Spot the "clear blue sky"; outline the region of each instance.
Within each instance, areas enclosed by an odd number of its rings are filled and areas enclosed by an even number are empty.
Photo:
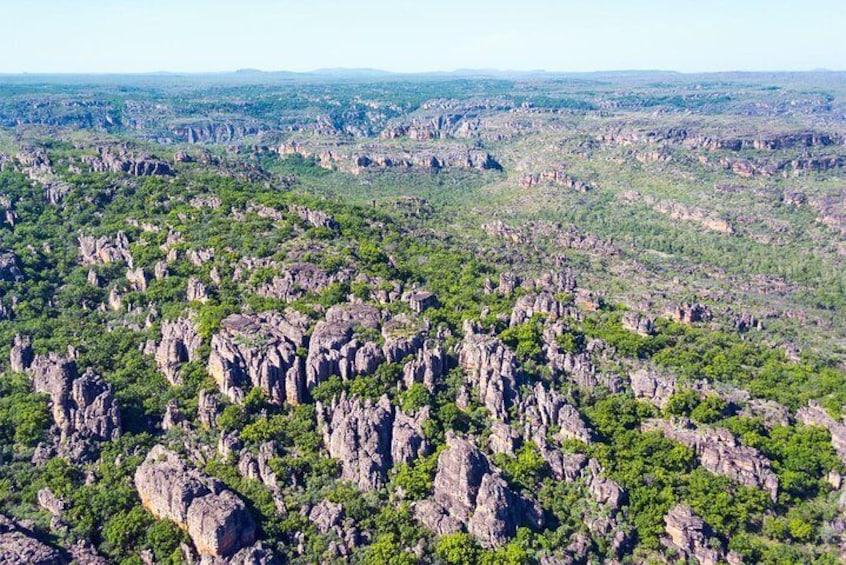
[[[846,69],[846,0],[419,0],[2,0],[2,29],[0,33],[0,72],[94,72],[221,71],[245,68],[300,71],[331,67],[366,67],[397,71],[424,71],[469,68],[569,71],[652,69],[688,71]]]

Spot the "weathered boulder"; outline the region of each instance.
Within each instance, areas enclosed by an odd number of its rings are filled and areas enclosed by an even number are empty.
[[[743,485],[760,488],[768,492],[772,500],[776,501],[778,490],[778,478],[771,468],[770,461],[754,448],[741,445],[729,430],[723,428],[695,427],[688,421],[673,422],[659,419],[649,419],[642,424],[643,431],[660,431],[667,437],[694,449],[704,469],[714,473],[727,476]]]
[[[379,329],[382,319],[381,313],[373,307],[361,304],[335,305],[327,311],[325,320],[317,323],[310,338],[308,355],[306,361],[306,382],[308,390],[335,374],[345,380],[356,374],[356,353],[364,344],[356,338],[356,331],[361,330],[371,331]],[[360,360],[359,366],[370,365]]]
[[[31,340],[29,336],[16,335],[14,339],[14,343],[10,351],[10,369],[14,372],[24,372],[29,368],[34,358],[31,344]]]
[[[726,555],[721,542],[713,535],[708,525],[686,505],[680,504],[673,508],[664,516],[665,530],[669,537],[661,539],[664,545],[685,560],[694,559],[701,565],[717,565],[724,562],[733,563],[740,563],[739,555],[731,554]]]
[[[422,429],[423,423],[430,417],[427,407],[411,417],[398,409],[394,409],[385,395],[377,402],[354,397],[348,398],[343,393],[340,398],[333,399],[329,407],[317,402],[318,427],[324,435],[324,442],[330,455],[340,461],[342,466],[342,478],[354,482],[363,490],[378,488],[385,484],[388,470],[394,465],[408,463],[427,453],[429,446]]]
[[[508,486],[498,471],[481,451],[469,441],[448,433],[446,440],[447,447],[439,456],[432,498],[418,502],[415,508],[415,515],[419,521],[439,535],[455,532],[464,527],[486,547],[497,547],[515,536],[517,527],[527,524],[538,528],[543,521],[539,507],[534,503],[513,492]]]
[[[313,507],[308,515],[310,521],[315,524],[321,533],[326,533],[340,525],[344,517],[343,505],[337,503],[333,503],[326,499],[324,499]]]
[[[464,369],[468,384],[477,391],[479,399],[494,418],[507,422],[509,408],[514,405],[517,399],[517,391],[520,374],[520,367],[515,354],[497,338],[478,333],[472,323],[465,322],[464,327],[465,334],[463,340],[457,347],[459,365]]]
[[[520,417],[524,427],[524,437],[528,440],[534,441],[540,448],[546,442],[546,438],[550,428],[558,428],[557,437],[559,441],[567,439],[576,439],[589,444],[593,437],[593,433],[584,422],[575,407],[568,403],[562,395],[553,389],[548,389],[539,381],[532,390],[521,402],[519,408]]]
[[[82,265],[108,264],[119,263],[123,262],[131,268],[133,267],[133,260],[129,248],[129,243],[125,233],[121,231],[112,239],[107,236],[96,238],[92,236],[87,236],[79,235],[78,239]]]
[[[558,301],[552,293],[548,292],[542,292],[538,294],[529,294],[519,297],[513,309],[510,320],[510,325],[514,326],[522,324],[526,322],[535,315],[542,315],[548,320],[553,321],[567,314],[572,306],[571,303]]]
[[[172,321],[166,321],[162,323],[162,337],[161,341],[156,349],[155,356],[156,363],[159,370],[172,385],[181,385],[181,378],[179,374],[179,368],[184,363],[194,361],[202,340],[195,325],[189,318],[179,318]]]
[[[692,304],[688,303],[672,304],[666,310],[665,315],[669,318],[682,323],[689,324],[704,321],[710,321],[713,317],[711,310],[705,305],[697,303]]]
[[[305,393],[303,358],[297,356],[298,349],[305,346],[308,321],[304,315],[288,309],[284,314],[268,312],[247,316],[235,314],[228,317],[221,322],[220,332],[212,337],[208,368],[209,373],[216,381],[222,393],[234,402],[241,403],[248,388],[259,387],[271,402],[278,404],[285,402],[296,404],[303,401]]]
[[[33,534],[5,516],[0,515],[0,563],[11,565],[65,565],[69,562],[59,551],[35,538]]]
[[[217,397],[214,392],[204,389],[200,389],[198,397],[198,401],[197,418],[201,425],[209,429],[216,427],[216,420],[221,408]]]
[[[634,312],[627,312],[622,317],[622,324],[625,329],[639,334],[643,336],[649,336],[655,334],[655,322],[654,318]]]
[[[635,398],[644,400],[659,408],[663,408],[669,399],[676,391],[676,387],[675,378],[671,376],[662,376],[651,370],[647,369],[640,369],[629,374],[631,387],[634,394]]]
[[[185,465],[176,453],[157,444],[148,454],[145,460],[136,470],[134,482],[143,506],[158,518],[171,520],[187,530],[198,552],[211,557],[227,557],[254,543],[256,535],[256,525],[243,502],[233,493],[200,472]]]
[[[84,451],[84,447],[76,444],[91,441],[107,441],[115,439],[120,435],[121,422],[118,407],[114,399],[111,386],[90,370],[79,376],[74,360],[52,354],[44,356],[37,356],[30,367],[35,391],[49,395],[53,419],[60,436],[59,440],[61,445],[74,451],[79,447]]]

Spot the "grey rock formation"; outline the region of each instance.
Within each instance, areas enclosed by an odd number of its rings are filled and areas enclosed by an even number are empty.
[[[69,562],[59,551],[38,540],[27,530],[5,516],[0,515],[0,563],[11,565],[65,565]]]
[[[576,439],[586,443],[591,443],[594,434],[587,426],[576,409],[571,404],[567,403],[564,397],[554,390],[547,389],[542,383],[537,382],[532,390],[531,394],[527,395],[520,404],[519,410],[524,429],[524,437],[528,440],[534,441],[540,448],[544,445],[550,428],[558,428],[557,436],[559,441],[567,439]]]
[[[197,302],[204,303],[208,301],[209,295],[206,285],[199,279],[192,277],[188,279],[186,290],[186,298],[188,302]]]
[[[356,374],[356,353],[364,345],[355,336],[356,330],[379,330],[382,318],[381,312],[372,307],[360,304],[346,304],[334,306],[327,311],[325,320],[317,323],[310,339],[308,355],[306,362],[306,383],[309,390],[334,374],[345,380]],[[359,367],[369,364],[359,360]]]
[[[153,156],[142,155],[138,156],[130,154],[126,147],[99,148],[97,156],[83,156],[82,161],[90,167],[93,172],[102,173],[108,172],[117,173],[123,173],[133,176],[171,176],[175,173],[167,163]]]
[[[53,420],[59,432],[60,446],[81,457],[86,449],[85,444],[89,441],[105,441],[116,439],[120,434],[120,414],[112,393],[111,386],[89,370],[80,376],[74,361],[54,354],[43,356],[37,356],[30,367],[35,391],[49,395]]]
[[[630,382],[635,398],[644,400],[659,408],[663,408],[669,399],[676,391],[676,387],[675,378],[671,376],[664,377],[649,369],[640,369],[630,374]]]
[[[297,349],[305,346],[308,321],[303,315],[289,309],[283,314],[276,312],[267,312],[246,316],[233,314],[222,321],[220,332],[212,337],[208,369],[209,373],[216,381],[222,393],[234,402],[240,403],[249,388],[258,387],[264,392],[270,402],[281,404],[285,402],[296,404],[303,401],[305,395],[303,358],[297,356]]]
[[[732,554],[727,555],[722,548],[722,543],[714,537],[707,524],[686,505],[680,504],[673,508],[664,516],[665,530],[668,537],[661,540],[663,544],[683,559],[688,560],[693,559],[701,565],[717,565],[726,561],[733,564],[741,562],[739,556]]]
[[[137,269],[127,269],[126,278],[132,289],[139,292],[146,292],[147,288],[147,276],[142,267],[138,267]]]
[[[533,316],[539,314],[543,316],[550,321],[554,321],[563,316],[572,314],[574,310],[571,303],[558,301],[552,293],[545,291],[538,294],[529,294],[519,297],[513,309],[510,320],[510,325],[513,326],[522,324],[526,322]]]
[[[344,517],[344,511],[341,504],[333,503],[325,499],[312,508],[308,516],[310,521],[315,524],[321,533],[327,533],[335,527],[339,526]]]
[[[447,447],[439,456],[432,498],[421,501],[415,506],[415,515],[419,521],[439,535],[455,532],[465,527],[484,547],[497,547],[515,536],[517,527],[527,524],[538,528],[542,522],[541,513],[537,505],[511,491],[497,470],[482,452],[469,441],[448,433],[446,441]]]
[[[317,402],[318,427],[323,433],[325,444],[330,455],[340,461],[342,466],[342,478],[354,482],[364,491],[379,488],[385,484],[388,470],[394,465],[409,463],[428,452],[429,446],[422,429],[423,423],[430,417],[427,407],[412,416],[392,407],[387,397],[383,396],[377,403],[355,397],[348,398],[344,394],[333,400],[329,407]]]
[[[825,409],[821,405],[814,401],[810,401],[808,406],[800,408],[796,414],[796,420],[806,425],[820,426],[828,430],[831,436],[832,445],[842,461],[846,462],[846,424],[831,417]]]
[[[202,341],[195,325],[189,318],[179,318],[172,321],[163,321],[162,326],[162,337],[161,341],[156,349],[155,356],[156,363],[159,370],[172,385],[181,385],[181,378],[179,374],[179,369],[182,364],[196,359],[197,351]]]
[[[464,338],[457,348],[459,364],[466,373],[468,384],[477,391],[479,399],[494,418],[507,422],[509,408],[517,402],[517,391],[520,375],[519,364],[515,355],[508,347],[497,338],[478,333],[473,323],[464,322]]]
[[[676,423],[665,420],[653,419],[644,422],[642,428],[646,431],[659,431],[669,438],[694,449],[703,468],[716,474],[724,475],[746,486],[761,488],[770,494],[771,500],[776,501],[778,490],[778,478],[772,470],[769,460],[753,448],[741,445],[728,429],[703,427],[695,428],[687,420]]]
[[[186,529],[200,555],[215,557],[224,557],[232,555],[253,543],[256,535],[256,525],[243,503],[236,495],[202,473],[186,466],[176,453],[157,444],[148,454],[146,459],[136,471],[134,481],[143,506],[159,519],[169,519]]]
[[[133,260],[129,248],[129,242],[124,232],[118,232],[114,238],[110,238],[105,236],[98,238],[80,235],[78,238],[81,260],[83,265],[109,264],[118,263],[126,263],[131,269],[133,266]]]
[[[10,351],[10,370],[19,373],[26,371],[30,366],[33,361],[33,353],[31,345],[31,339],[27,336],[15,335],[14,343]]]
[[[301,219],[311,225],[318,228],[337,229],[339,227],[336,221],[328,214],[322,211],[310,209],[306,207],[297,205],[292,205],[289,209]]]
[[[422,383],[430,392],[434,391],[437,381],[447,373],[448,365],[446,353],[441,343],[435,340],[426,340],[421,349],[417,351],[415,358],[405,364],[403,370],[403,378],[406,388],[410,388],[415,383]]]
[[[625,329],[639,334],[643,336],[649,336],[655,334],[655,319],[648,316],[634,312],[627,312],[622,317],[622,324]]]
[[[198,412],[197,416],[198,420],[202,426],[208,429],[215,428],[217,417],[220,411],[220,404],[216,395],[212,392],[205,389],[201,389],[198,396]]]
[[[7,251],[0,253],[0,280],[13,282],[21,280],[23,278],[23,274],[20,269],[16,255],[10,251]]]

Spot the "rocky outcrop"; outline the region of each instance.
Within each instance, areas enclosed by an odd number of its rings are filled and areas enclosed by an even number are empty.
[[[598,371],[592,360],[593,355],[601,357],[610,353],[606,343],[600,340],[591,340],[585,345],[584,350],[579,352],[563,351],[557,340],[558,337],[567,331],[567,326],[560,321],[545,328],[543,333],[544,351],[548,360],[549,367],[554,377],[565,377],[575,385],[583,389],[592,390],[598,387],[603,387],[612,392],[619,392],[623,390],[623,383],[617,374]]]
[[[371,332],[379,329],[382,321],[382,314],[374,308],[363,304],[346,304],[334,306],[327,311],[325,320],[317,323],[310,338],[308,356],[306,360],[306,380],[308,391],[334,374],[345,380],[356,374],[361,374],[355,367],[363,368],[373,366],[369,359],[360,357],[358,353],[367,344],[356,338],[356,332],[360,330]],[[372,355],[378,355],[375,348],[368,348]]]
[[[325,290],[332,284],[347,281],[348,273],[343,270],[330,275],[318,267],[310,263],[295,263],[284,265],[262,259],[245,259],[236,271],[236,278],[240,278],[260,268],[270,269],[276,273],[267,280],[251,281],[256,293],[262,296],[292,302],[310,293],[317,294]]]
[[[168,163],[153,156],[142,155],[140,156],[131,154],[125,147],[117,147],[113,148],[99,148],[97,156],[82,156],[82,161],[90,167],[93,173],[122,173],[134,176],[173,176],[174,172]]]
[[[0,563],[12,565],[66,565],[70,562],[61,552],[35,538],[32,533],[0,513]]]
[[[676,392],[676,382],[674,377],[670,376],[661,376],[654,371],[649,369],[640,369],[630,374],[630,382],[635,398],[646,401],[655,406],[663,409],[671,396]]]
[[[290,210],[300,218],[300,219],[316,228],[324,228],[334,230],[339,228],[338,223],[328,213],[318,210],[314,210],[303,206],[295,205],[291,205]]]
[[[349,398],[344,393],[327,406],[317,402],[318,427],[323,433],[325,444],[330,455],[342,463],[342,479],[352,481],[365,491],[383,487],[391,466],[409,463],[428,452],[430,446],[422,430],[423,423],[430,417],[427,407],[413,416],[393,407],[386,396],[375,402],[354,397]]]
[[[621,321],[624,328],[628,330],[639,334],[643,336],[652,336],[655,332],[655,322],[654,318],[634,312],[627,312],[622,317]]]
[[[156,349],[155,356],[156,363],[159,370],[172,385],[181,385],[181,378],[179,374],[179,368],[184,363],[194,361],[202,340],[198,333],[195,324],[188,318],[179,318],[172,321],[166,321],[162,323],[162,337],[161,341]]]
[[[547,436],[552,428],[557,429],[556,438],[560,441],[568,439],[575,439],[589,444],[593,438],[593,433],[584,422],[576,408],[569,404],[561,394],[552,389],[548,389],[539,381],[533,388],[531,393],[524,398],[519,407],[519,412],[524,428],[524,437],[535,442],[540,448],[545,442]]]
[[[308,322],[304,315],[288,309],[283,315],[277,312],[268,312],[247,316],[235,314],[228,317],[221,322],[220,332],[212,337],[210,354],[208,362],[208,372],[216,381],[221,392],[233,402],[240,403],[251,387],[258,387],[263,391],[269,401],[276,404],[288,403],[297,404],[305,399],[305,377],[303,359],[297,355],[299,348],[305,347]]]
[[[648,194],[642,194],[636,191],[627,191],[619,194],[619,199],[625,202],[635,202],[642,203],[657,212],[676,220],[689,221],[696,223],[707,230],[732,235],[736,230],[729,221],[712,211],[707,209],[686,205],[679,202],[667,200],[660,200]]]
[[[14,282],[23,279],[23,275],[18,264],[18,260],[16,255],[10,251],[7,251],[0,253],[0,280]]]
[[[198,397],[197,418],[201,425],[208,429],[215,428],[217,417],[221,409],[219,401],[215,393],[205,389],[200,389]]]
[[[447,356],[442,344],[435,340],[425,340],[422,348],[418,350],[414,358],[405,364],[403,370],[403,378],[406,388],[410,388],[415,383],[422,383],[430,392],[434,392],[436,381],[446,374],[448,369]]]
[[[667,309],[664,314],[669,318],[685,324],[691,324],[704,321],[710,321],[713,317],[711,310],[705,305],[696,303],[692,304],[688,303],[672,304]]]
[[[196,302],[203,303],[207,302],[209,298],[209,294],[206,286],[203,282],[196,278],[190,277],[187,282],[186,293],[186,300],[189,302]]]
[[[466,376],[468,384],[476,390],[480,401],[495,419],[507,421],[509,408],[516,403],[518,383],[520,376],[520,368],[515,354],[497,338],[478,333],[474,323],[464,322],[464,339],[457,347],[458,361]]]
[[[116,236],[112,238],[105,236],[98,238],[80,235],[78,238],[81,258],[83,265],[105,264],[105,265],[122,262],[127,264],[131,268],[133,265],[133,260],[129,248],[129,242],[124,232],[118,232]]]
[[[469,441],[448,433],[446,440],[446,448],[439,456],[432,498],[418,502],[414,511],[418,520],[438,535],[442,535],[459,531],[464,528],[485,547],[496,547],[505,543],[515,535],[517,527],[524,525],[540,527],[542,523],[542,515],[537,505],[512,491],[497,470],[482,452]]]
[[[10,351],[10,371],[22,373],[28,369],[33,361],[34,357],[31,345],[31,340],[29,336],[16,335],[14,339],[14,343]]]
[[[846,464],[846,424],[830,416],[826,410],[821,405],[814,401],[810,401],[808,406],[800,408],[796,414],[796,420],[806,425],[820,426],[828,430],[831,436],[832,445],[840,458]]]
[[[176,453],[157,444],[148,454],[145,460],[136,470],[134,482],[143,506],[157,518],[172,520],[187,531],[200,555],[214,557],[228,557],[253,543],[256,536],[256,525],[243,502],[233,493],[216,481],[185,465]]]
[[[594,190],[593,186],[568,174],[562,167],[558,169],[551,169],[538,173],[527,173],[523,175],[520,180],[520,186],[525,189],[531,188],[543,184],[563,187],[578,192],[588,192]]]
[[[673,508],[664,516],[665,528],[668,537],[661,540],[664,545],[684,560],[694,560],[701,565],[717,565],[724,562],[735,564],[743,563],[740,557],[735,554],[726,555],[721,541],[714,536],[709,526],[686,505],[680,504]]]
[[[280,155],[298,155],[305,158],[314,158],[321,167],[357,174],[370,170],[378,170],[382,169],[434,171],[455,168],[460,169],[501,170],[502,166],[487,152],[477,149],[468,149],[462,146],[446,147],[439,146],[431,149],[416,148],[408,150],[400,149],[393,146],[372,146],[356,147],[340,145],[324,146],[307,146],[296,141],[290,141],[281,145],[278,150]]]
[[[575,309],[571,301],[560,301],[550,292],[545,291],[538,294],[528,294],[518,298],[512,311],[510,322],[511,326],[519,325],[525,323],[535,315],[540,315],[550,321],[555,321],[561,317],[575,315]]]
[[[71,454],[73,458],[83,457],[88,450],[90,441],[107,441],[115,439],[120,435],[121,422],[118,407],[114,399],[111,386],[90,370],[79,376],[74,360],[52,354],[44,356],[37,356],[30,367],[35,391],[50,395],[51,410],[54,423],[59,432],[60,446]]]
[[[746,486],[761,488],[767,492],[774,502],[778,496],[778,478],[772,470],[770,461],[753,448],[741,445],[729,430],[721,428],[695,427],[687,421],[673,422],[657,419],[644,421],[642,427],[644,431],[659,431],[669,438],[694,449],[703,468],[716,474],[724,475]]]

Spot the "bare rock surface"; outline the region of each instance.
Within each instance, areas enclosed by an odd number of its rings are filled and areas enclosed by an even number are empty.
[[[664,516],[665,528],[668,537],[661,540],[663,544],[684,559],[692,559],[701,565],[716,565],[723,562],[738,563],[739,557],[733,554],[726,555],[721,542],[714,537],[709,526],[686,505],[680,504],[673,508]]]
[[[458,346],[458,363],[466,373],[468,384],[478,392],[478,398],[494,418],[505,421],[508,419],[508,409],[517,402],[517,392],[520,370],[518,361],[514,353],[498,338],[479,333],[473,323],[465,323],[464,327],[465,333],[463,341]]]
[[[658,419],[652,419],[644,422],[642,426],[645,431],[659,431],[669,438],[694,449],[704,469],[714,473],[727,476],[743,485],[760,488],[768,492],[774,502],[778,492],[778,478],[772,470],[770,461],[753,448],[741,445],[729,430],[721,428],[695,427],[688,421],[674,422]]]
[[[156,363],[159,370],[171,384],[176,385],[181,384],[181,379],[179,375],[179,369],[182,364],[196,359],[197,351],[202,342],[195,325],[189,318],[179,318],[172,321],[166,321],[162,323],[162,337],[161,341],[156,349],[155,356]]]
[[[38,540],[28,531],[4,515],[0,514],[0,563],[11,565],[67,565],[69,561],[56,549]]]
[[[432,498],[418,502],[414,510],[418,520],[439,535],[455,532],[465,528],[485,547],[495,547],[503,544],[516,534],[517,527],[524,525],[540,526],[542,519],[541,513],[536,504],[513,492],[490,461],[473,443],[449,433],[446,442],[447,447],[439,456]]]
[[[266,312],[247,316],[236,314],[229,316],[221,322],[220,332],[212,337],[208,368],[209,374],[214,378],[223,394],[236,403],[242,402],[244,395],[253,387],[259,387],[271,402],[278,404],[285,402],[296,404],[303,401],[305,392],[303,359],[297,356],[298,349],[305,346],[308,321],[302,314],[289,310],[282,314],[275,312]]]
[[[232,555],[253,543],[256,536],[256,525],[242,501],[234,494],[212,479],[186,466],[176,453],[157,444],[148,454],[146,459],[136,471],[134,482],[143,505],[157,518],[172,520],[187,530],[197,550],[202,556],[223,557]]]

